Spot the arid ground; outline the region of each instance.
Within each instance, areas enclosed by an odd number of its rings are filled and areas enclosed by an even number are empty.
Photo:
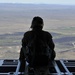
[[[52,34],[54,43],[55,43],[56,59],[75,59],[75,6],[63,5],[54,5],[38,4],[34,5],[36,4],[0,4],[0,59],[17,59],[19,58],[19,54],[21,46],[21,40],[23,36],[23,35],[26,31],[30,30],[30,27],[32,19],[35,16],[39,16],[43,18],[44,22],[44,27],[43,29],[50,32]]]

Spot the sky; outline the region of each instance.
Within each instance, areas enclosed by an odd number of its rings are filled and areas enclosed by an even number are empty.
[[[57,4],[70,5],[75,5],[75,0],[0,0],[0,3],[26,3],[39,4]]]

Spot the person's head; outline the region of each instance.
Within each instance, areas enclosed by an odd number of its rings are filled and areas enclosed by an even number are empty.
[[[41,17],[37,16],[35,17],[34,17],[32,21],[31,26],[32,29],[37,28],[41,28],[42,29],[44,24],[43,21],[43,19]]]

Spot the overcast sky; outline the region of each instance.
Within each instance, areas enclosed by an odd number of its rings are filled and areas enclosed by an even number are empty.
[[[65,4],[71,5],[75,5],[75,0],[0,0],[0,3],[28,3],[41,4],[39,3],[48,4],[64,4],[67,5]]]

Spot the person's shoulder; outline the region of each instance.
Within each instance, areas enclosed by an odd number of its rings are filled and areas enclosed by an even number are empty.
[[[52,37],[51,33],[47,31],[44,31],[43,29],[44,34],[46,34],[48,36]]]
[[[47,31],[43,30],[41,30],[45,33],[51,35],[51,33]]]
[[[26,35],[31,34],[32,31],[27,31],[23,34]]]

